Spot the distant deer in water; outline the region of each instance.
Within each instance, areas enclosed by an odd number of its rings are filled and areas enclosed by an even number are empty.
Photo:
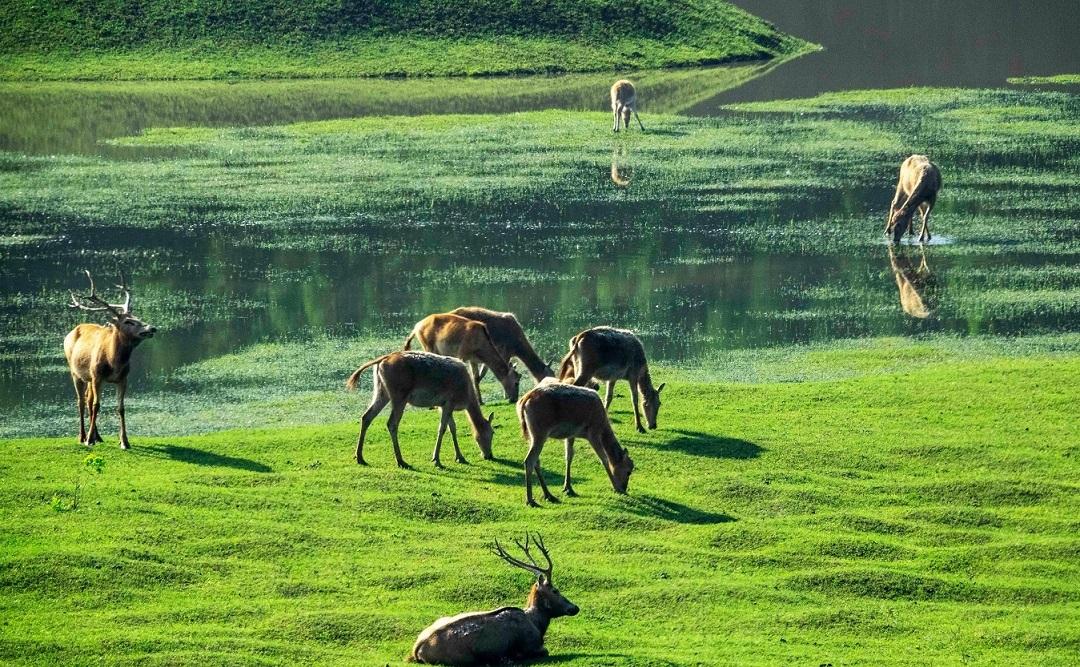
[[[500,382],[509,401],[516,401],[518,396],[520,375],[498,349],[486,325],[482,322],[450,313],[430,315],[416,324],[404,343],[404,349],[409,350],[413,340],[417,339],[426,351],[454,357],[473,364],[482,364],[491,369]],[[482,400],[478,390],[478,399]]]
[[[549,377],[523,396],[517,404],[518,419],[529,447],[525,462],[526,503],[530,506],[537,506],[532,494],[532,474],[536,475],[545,499],[550,502],[558,501],[547,488],[540,465],[540,455],[547,438],[565,438],[565,473],[563,490],[568,497],[577,495],[571,485],[571,465],[574,453],[574,438],[583,437],[591,444],[605,468],[615,491],[625,494],[634,465],[626,449],[621,446],[612,429],[604,407],[595,391],[582,387],[560,383]]]
[[[124,405],[132,351],[144,340],[153,337],[157,329],[134,316],[131,311],[131,292],[121,274],[121,284],[116,286],[125,295],[123,304],[110,304],[98,296],[90,272],[85,271],[90,283],[90,295],[77,295],[72,291],[70,307],[92,312],[106,312],[111,322],[105,326],[87,323],[77,325],[64,339],[64,350],[74,385],[79,411],[80,426],[79,443],[87,446],[103,441],[98,431],[98,421],[102,383],[116,383],[121,447],[127,450],[130,446],[127,432]],[[89,411],[89,430],[84,423],[84,411]]]
[[[367,368],[375,366],[372,400],[361,420],[361,428],[356,447],[355,456],[357,464],[366,465],[363,455],[363,447],[367,430],[376,415],[390,402],[392,409],[387,425],[390,434],[397,466],[404,468],[409,467],[402,457],[398,440],[398,426],[407,403],[418,407],[441,408],[441,420],[432,460],[436,467],[441,467],[440,450],[445,431],[449,428],[457,462],[466,463],[458,443],[453,415],[454,410],[465,410],[483,458],[488,460],[492,458],[493,429],[491,423],[494,413],[484,418],[468,370],[463,362],[453,358],[419,351],[407,351],[391,353],[365,363],[348,378],[345,385],[350,389],[355,389],[361,375]]]
[[[538,533],[532,540],[546,561],[547,567],[540,568],[530,550],[530,538],[527,534],[525,542],[515,541],[529,562],[509,555],[496,540],[494,553],[511,565],[525,570],[538,577],[530,591],[525,608],[506,607],[484,612],[470,612],[440,619],[420,633],[408,658],[410,662],[447,665],[477,665],[514,663],[546,657],[548,652],[544,645],[544,637],[552,619],[565,616],[575,616],[580,609],[562,595],[552,582],[553,563],[541,537]]]
[[[911,155],[902,163],[899,179],[887,219],[885,233],[893,235],[893,243],[899,243],[906,227],[910,236],[914,234],[912,219],[917,208],[920,212],[922,223],[920,242],[930,242],[929,218],[942,185],[940,170],[925,155]]]
[[[477,306],[457,308],[450,313],[484,324],[497,352],[508,361],[514,358],[519,358],[537,383],[547,377],[553,377],[554,373],[550,366],[541,359],[531,344],[516,316],[509,312],[500,312]],[[488,369],[486,365],[480,365],[474,360],[469,362],[475,379],[478,395],[480,391],[479,383]]]
[[[639,392],[643,396],[642,405],[650,429],[655,429],[660,405],[660,394],[666,383],[654,389],[642,343],[631,331],[602,326],[581,332],[571,339],[569,352],[562,360],[559,371],[559,379],[565,381],[572,380],[574,385],[585,386],[594,378],[608,382],[604,404],[605,409],[610,408],[615,384],[618,380],[627,380],[630,386],[637,431],[646,433],[639,412]]]
[[[644,128],[636,109],[636,89],[631,81],[623,79],[618,81],[613,84],[610,91],[611,103],[614,118],[613,131],[618,132],[620,128],[620,120],[627,130],[632,113],[635,117],[642,132]]]

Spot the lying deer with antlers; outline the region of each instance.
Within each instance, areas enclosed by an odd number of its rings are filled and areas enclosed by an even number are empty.
[[[565,473],[563,490],[567,496],[577,496],[571,485],[571,465],[574,453],[574,438],[583,437],[590,443],[606,469],[613,487],[617,493],[625,493],[634,465],[625,448],[621,447],[612,429],[604,407],[595,391],[586,388],[560,383],[549,377],[523,396],[517,405],[517,413],[523,434],[529,444],[529,449],[524,462],[527,506],[538,506],[532,495],[532,473],[536,475],[545,499],[550,502],[558,502],[546,486],[540,466],[540,455],[547,438],[565,438]]]
[[[637,120],[640,130],[645,131],[636,110],[636,91],[632,82],[626,79],[617,81],[613,84],[610,91],[611,103],[614,119],[613,132],[619,132],[621,119],[623,128],[627,129],[632,113]]]
[[[653,387],[643,346],[639,338],[631,331],[602,326],[581,332],[571,339],[569,351],[560,364],[559,380],[572,380],[575,385],[586,386],[593,378],[607,382],[604,406],[608,410],[612,401],[615,383],[619,380],[627,380],[630,386],[637,432],[645,433],[639,412],[639,392],[643,398],[641,402],[649,429],[655,429],[660,403],[660,394],[666,383]]]
[[[913,216],[916,210],[920,212],[922,223],[920,242],[930,241],[929,218],[942,185],[940,170],[925,155],[912,155],[903,162],[895,194],[891,204],[884,233],[893,235],[893,243],[899,243],[906,227],[910,235],[914,235]]]
[[[451,313],[431,315],[417,323],[405,341],[403,349],[408,350],[414,338],[419,340],[424,350],[460,359],[471,364],[482,364],[491,369],[500,382],[509,401],[516,401],[518,396],[520,375],[499,351],[485,324]],[[482,399],[477,386],[478,398]]]
[[[363,446],[367,431],[372,421],[387,404],[391,404],[391,413],[387,423],[397,464],[401,469],[410,467],[402,458],[398,438],[398,426],[407,404],[428,408],[441,407],[441,420],[432,460],[436,467],[441,467],[440,450],[445,431],[449,429],[455,452],[455,458],[460,463],[467,463],[459,447],[453,415],[454,410],[465,410],[482,457],[489,461],[492,457],[493,428],[491,424],[494,414],[484,417],[467,368],[461,361],[449,357],[417,351],[391,353],[365,363],[348,378],[346,385],[350,390],[355,389],[362,373],[368,368],[374,366],[374,383],[371,403],[363,415],[355,453],[356,462],[361,465],[368,465],[363,457]]]
[[[537,383],[547,377],[554,377],[554,372],[538,355],[528,339],[520,323],[513,313],[495,311],[480,307],[459,307],[450,313],[484,324],[500,356],[509,361],[515,358],[520,359]],[[480,366],[475,362],[470,362],[476,383],[478,393],[480,392],[479,383],[487,371],[487,366]]]
[[[156,332],[156,327],[146,324],[131,313],[131,292],[121,274],[121,284],[116,286],[125,295],[123,304],[110,304],[98,296],[90,272],[85,271],[90,283],[90,295],[76,295],[72,290],[70,307],[92,312],[108,313],[109,323],[105,326],[87,323],[77,325],[64,339],[64,350],[74,385],[79,412],[80,426],[79,443],[88,446],[103,441],[97,429],[102,384],[107,382],[116,384],[120,430],[120,445],[123,450],[130,447],[126,426],[125,399],[132,351],[144,340],[152,337]],[[89,412],[89,430],[84,422],[85,412]]]
[[[528,562],[510,556],[496,540],[494,553],[511,565],[525,570],[538,577],[530,591],[525,608],[507,607],[485,612],[469,612],[439,619],[420,634],[407,660],[424,664],[465,665],[513,663],[546,657],[548,652],[544,645],[544,637],[552,619],[564,616],[575,616],[580,609],[562,595],[552,582],[553,563],[539,533],[533,539],[548,565],[541,569],[530,551],[530,536],[526,534],[525,542],[514,541],[523,550]]]

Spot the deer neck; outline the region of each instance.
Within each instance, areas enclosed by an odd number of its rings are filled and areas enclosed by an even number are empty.
[[[515,341],[514,348],[509,356],[515,356],[521,359],[532,376],[538,381],[546,377],[547,371],[545,363],[540,358],[527,340]]]
[[[480,433],[479,425],[486,419],[483,413],[478,400],[477,401],[474,392],[473,400],[469,400],[466,406],[466,413],[474,434]]]
[[[524,612],[527,618],[537,629],[542,637],[544,637],[552,619],[547,611],[539,606],[531,594]]]

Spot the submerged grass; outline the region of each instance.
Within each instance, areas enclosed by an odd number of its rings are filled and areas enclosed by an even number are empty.
[[[411,409],[402,422],[402,442],[413,472],[394,468],[381,419],[372,430],[366,451],[373,466],[361,469],[349,460],[356,428],[354,423],[155,439],[135,431],[133,451],[121,453],[108,430],[103,473],[84,482],[78,511],[56,512],[49,499],[69,494],[85,454],[70,438],[5,441],[0,503],[5,519],[0,531],[0,656],[15,665],[89,662],[195,664],[397,664],[421,628],[442,614],[521,603],[529,580],[486,552],[491,540],[539,529],[554,553],[558,586],[583,612],[552,624],[547,642],[554,661],[571,665],[775,664],[779,662],[906,664],[1071,664],[1079,646],[1080,558],[1075,395],[1080,369],[1076,355],[1014,358],[983,354],[977,359],[911,341],[860,342],[863,349],[806,350],[795,355],[794,366],[876,365],[886,357],[908,365],[839,379],[714,383],[669,376],[658,431],[636,435],[625,394],[613,404],[615,429],[637,463],[627,498],[615,496],[588,449],[578,458],[574,477],[581,496],[539,509],[525,509],[519,461],[523,451],[508,404],[493,405],[498,422],[494,462],[483,462],[465,442],[472,464],[435,471],[426,464],[438,415]],[[544,458],[552,483],[561,467],[560,446],[550,442]]]

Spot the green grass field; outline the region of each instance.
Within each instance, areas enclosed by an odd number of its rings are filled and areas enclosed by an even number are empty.
[[[79,80],[293,78],[380,76],[448,76],[601,71],[704,65],[789,55],[814,47],[721,0],[689,0],[675,4],[642,0],[553,0],[542,3],[509,3],[498,0],[385,0],[380,2],[317,0],[300,3],[275,0],[222,3],[209,0],[119,0],[14,0],[0,6],[0,80]]]
[[[529,580],[486,551],[493,538],[541,530],[554,554],[556,583],[583,613],[554,622],[547,637],[554,665],[818,664],[1073,664],[1080,645],[1080,495],[1075,397],[1080,367],[1075,355],[918,363],[908,369],[811,382],[689,383],[670,377],[657,432],[634,434],[625,386],[614,404],[615,428],[637,464],[626,498],[613,494],[594,456],[585,450],[574,462],[579,498],[533,510],[525,508],[519,461],[525,450],[508,405],[497,405],[496,462],[482,462],[471,440],[464,444],[472,463],[435,471],[428,463],[437,415],[409,410],[403,422],[403,451],[416,470],[396,469],[380,419],[365,449],[372,467],[360,468],[350,461],[355,424],[161,438],[133,436],[134,450],[120,452],[113,433],[94,451],[104,464],[97,474],[73,438],[14,440],[4,444],[0,578],[0,657],[12,664],[399,664],[418,631],[440,615],[522,602]],[[554,484],[561,469],[561,445],[550,441],[543,460]],[[824,363],[866,365],[848,353],[834,353]],[[80,480],[78,509],[70,510],[75,481]]]

